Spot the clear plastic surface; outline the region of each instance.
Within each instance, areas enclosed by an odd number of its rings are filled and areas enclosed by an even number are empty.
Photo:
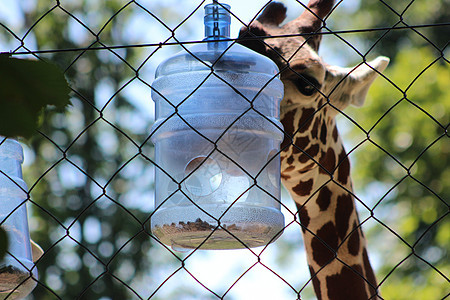
[[[26,203],[27,195],[27,187],[22,178],[22,171],[21,167],[23,160],[23,151],[21,146],[16,140],[0,137],[0,226],[7,232],[9,244],[8,252],[4,258],[0,260],[0,299],[22,299],[32,291],[36,285],[37,271],[32,259],[29,231],[28,227]]]
[[[283,95],[283,86],[279,78],[277,66],[269,59],[227,39],[229,34],[229,5],[211,4],[205,7],[205,42],[194,46],[162,62],[157,69],[152,94],[156,107],[156,121],[152,128],[152,141],[155,145],[155,157],[158,167],[156,173],[156,209],[151,219],[152,232],[164,243],[176,249],[196,248],[207,249],[228,249],[261,246],[273,241],[280,235],[284,227],[284,218],[280,210],[280,171],[279,146],[283,138],[282,126],[279,120],[279,105]]]

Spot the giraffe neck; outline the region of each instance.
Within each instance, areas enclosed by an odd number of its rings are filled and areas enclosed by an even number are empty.
[[[327,124],[328,133],[322,133],[313,127],[311,131],[305,131],[303,137],[296,134],[293,140],[296,146],[289,147],[282,154],[282,173],[283,183],[290,193],[297,206],[309,266],[315,291],[319,299],[377,299],[376,280],[368,258],[365,238],[361,229],[355,205],[350,176],[350,164],[333,120]],[[316,130],[318,135],[328,142],[321,145],[315,156],[314,143],[308,143],[309,146],[299,145],[299,141],[303,139],[315,140],[310,132]],[[309,154],[308,159],[304,158],[305,152]],[[315,163],[310,157],[314,158],[319,164]]]

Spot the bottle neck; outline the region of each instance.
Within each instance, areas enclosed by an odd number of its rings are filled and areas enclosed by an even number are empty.
[[[205,15],[204,19],[205,31],[205,40],[217,40],[226,39],[230,38],[230,25],[231,21],[230,12],[230,6],[226,4],[220,4],[216,2],[205,6]]]

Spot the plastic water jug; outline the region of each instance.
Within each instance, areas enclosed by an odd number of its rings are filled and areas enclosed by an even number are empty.
[[[37,274],[37,270],[32,260],[32,256],[28,226],[26,202],[28,189],[23,179],[21,166],[23,161],[23,153],[22,146],[15,139],[6,139],[0,136],[0,227],[6,231],[8,238],[8,252],[4,258],[0,260],[0,299],[21,299],[30,293],[36,285]]]
[[[230,14],[228,5],[215,3],[205,6],[205,41],[164,61],[158,66],[152,88],[152,96],[156,106],[156,121],[152,128],[151,140],[155,144],[156,180],[155,210],[151,218],[151,231],[160,241],[176,250],[199,248],[204,249],[230,249],[262,246],[272,242],[280,236],[284,227],[284,217],[280,210],[280,170],[279,147],[283,137],[283,129],[279,119],[279,105],[283,95],[283,86],[279,78],[278,68],[270,59],[229,40]]]

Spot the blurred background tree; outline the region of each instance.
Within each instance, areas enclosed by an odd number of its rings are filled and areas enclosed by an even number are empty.
[[[132,205],[132,198],[137,195],[151,202],[150,193],[141,190],[146,186],[151,188],[153,170],[141,153],[150,155],[151,148],[146,144],[148,117],[132,104],[124,91],[128,81],[136,80],[136,73],[129,64],[136,63],[138,51],[118,50],[58,52],[39,55],[44,59],[52,61],[62,68],[73,89],[71,96],[72,106],[65,112],[45,113],[40,135],[30,140],[26,163],[33,168],[24,168],[31,193],[32,213],[30,224],[33,239],[43,247],[45,254],[38,262],[39,282],[31,297],[37,299],[128,299],[132,293],[131,281],[147,271],[150,263],[149,255],[150,239],[144,226],[149,212]],[[48,1],[37,1],[22,7],[17,17],[23,20],[21,31],[32,29],[22,38],[23,43],[15,51],[26,51],[28,47],[34,49],[64,49],[121,44],[126,36],[121,22],[126,22],[133,14],[133,8],[125,9],[120,1],[92,1],[70,2],[59,5]],[[18,40],[6,32],[1,32],[6,43],[17,44]],[[108,22],[116,13],[115,22]],[[38,20],[45,15],[45,21]]]

